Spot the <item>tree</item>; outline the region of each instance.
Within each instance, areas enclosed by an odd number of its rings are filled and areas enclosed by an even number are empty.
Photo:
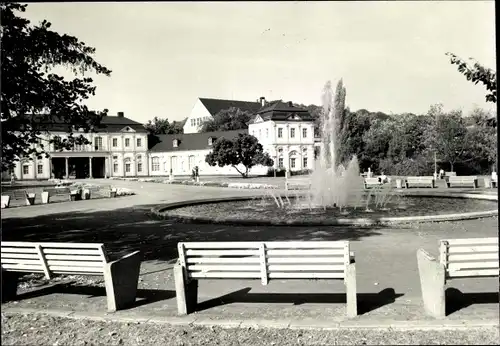
[[[41,133],[47,133],[47,124],[58,123],[67,128],[68,138],[63,139],[55,137],[49,139],[49,144],[53,142],[55,150],[71,149],[76,144],[90,144],[85,135],[73,136],[73,132],[80,129],[85,133],[98,130],[102,117],[108,111],[95,112],[88,109],[83,102],[95,93],[96,87],[92,85],[93,79],[85,76],[86,71],[109,76],[112,72],[94,60],[95,49],[80,41],[75,37],[50,30],[51,24],[45,20],[34,26],[25,18],[18,16],[18,12],[25,12],[27,6],[15,3],[0,3],[1,19],[1,65],[2,71],[1,106],[2,144],[2,172],[10,169],[21,157],[48,156],[43,142],[39,145]],[[76,77],[69,81],[54,72],[54,67],[67,67]]]
[[[150,135],[171,134],[176,134],[183,133],[183,126],[186,120],[180,121],[173,121],[171,124],[167,118],[163,119],[156,117],[155,116],[153,120],[149,120],[145,127]]]
[[[458,71],[466,76],[467,80],[469,80],[476,84],[480,82],[485,85],[488,92],[486,96],[486,102],[491,102],[496,103],[497,97],[497,87],[496,72],[491,69],[485,67],[480,64],[472,58],[469,58],[472,64],[472,65],[452,53],[449,52],[445,54],[450,57],[451,64],[458,65]]]
[[[429,125],[425,132],[425,144],[429,154],[434,153],[441,159],[449,163],[452,172],[455,163],[462,160],[467,154],[466,150],[470,149],[470,137],[461,111],[453,111],[447,114],[443,112],[442,105],[432,106],[428,114],[434,119]]]
[[[252,118],[253,114],[235,107],[231,107],[220,111],[211,118],[203,123],[201,127],[200,132],[227,131],[244,129],[248,128],[248,123]]]
[[[263,151],[263,147],[258,141],[256,137],[246,134],[237,134],[239,135],[231,140],[222,137],[217,139],[213,145],[213,150],[206,156],[205,161],[211,166],[217,166],[222,167],[230,165],[238,171],[244,179],[248,177],[248,172],[254,165],[273,166],[274,162],[267,153]],[[240,171],[237,165],[241,164],[245,167],[245,171]]]

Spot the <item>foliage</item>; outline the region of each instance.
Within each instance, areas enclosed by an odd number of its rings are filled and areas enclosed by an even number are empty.
[[[73,136],[73,130],[78,129],[88,132],[97,130],[103,115],[108,111],[95,112],[88,109],[83,102],[95,93],[96,87],[92,85],[92,78],[84,77],[86,72],[110,76],[111,71],[94,60],[95,49],[80,41],[75,37],[66,34],[62,35],[50,29],[51,23],[44,21],[37,25],[31,25],[30,21],[18,15],[26,10],[27,6],[15,3],[0,3],[1,19],[1,63],[2,69],[1,84],[2,160],[2,171],[9,170],[20,158],[35,155],[41,158],[42,154],[48,156],[46,146],[53,143],[56,150],[71,149],[76,144],[90,144],[83,135]],[[36,146],[46,129],[43,124],[59,122],[67,128],[68,138],[52,138],[47,143]],[[55,67],[65,67],[75,75],[75,79],[69,80],[53,72]]]
[[[230,107],[232,108],[221,110],[211,118],[203,123],[199,132],[226,131],[244,129],[248,129],[248,123],[252,117],[252,113],[240,109],[235,107]]]
[[[239,135],[231,140],[222,137],[217,139],[213,145],[213,150],[206,156],[205,161],[211,166],[217,166],[222,167],[230,165],[238,171],[244,178],[248,178],[248,172],[254,165],[273,166],[274,162],[266,152],[265,153],[262,146],[258,141],[256,137],[246,134],[237,134]],[[240,171],[237,166],[241,164],[245,167],[245,171]]]
[[[486,96],[486,102],[491,102],[496,103],[497,97],[497,87],[496,72],[491,69],[487,68],[483,66],[473,59],[469,58],[472,64],[472,65],[452,53],[449,52],[445,54],[450,57],[450,63],[458,66],[458,71],[466,76],[467,80],[469,80],[476,84],[480,82],[485,85],[488,92]]]
[[[470,133],[467,128],[461,111],[453,111],[447,114],[443,112],[442,105],[436,105],[431,107],[428,115],[435,119],[430,123],[425,132],[424,142],[428,152],[431,153],[435,152],[440,159],[449,163],[451,171],[453,171],[453,165],[464,158],[467,154],[467,150],[471,150]]]
[[[187,118],[182,121],[173,121],[171,124],[167,118],[163,119],[156,117],[155,116],[153,120],[149,120],[147,124],[144,125],[146,129],[150,135],[171,134],[178,134],[183,133],[183,127],[185,122]]]

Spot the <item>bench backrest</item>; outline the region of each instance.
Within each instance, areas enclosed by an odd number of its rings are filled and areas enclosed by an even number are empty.
[[[407,181],[412,182],[418,182],[423,181],[428,182],[435,179],[434,178],[433,176],[410,176],[406,178]]]
[[[179,262],[183,267],[188,278],[200,279],[205,278],[260,278],[263,284],[267,284],[269,279],[321,279],[345,279],[346,268],[350,261],[349,241],[306,241],[300,242],[286,241],[284,242],[187,242],[178,244]]]
[[[10,190],[2,191],[2,193],[1,194],[5,196],[9,196],[12,198],[10,199],[20,200],[25,199],[27,198],[27,194],[26,190],[22,190],[16,189],[14,190]]]
[[[50,197],[51,196],[64,195],[68,194],[68,196],[71,192],[71,189],[67,187],[63,187],[65,188],[48,188],[43,190],[44,192],[48,192]]]
[[[498,236],[491,238],[475,238],[453,239],[445,239],[439,241],[440,257],[440,262],[445,268],[447,278],[472,277],[478,277],[499,276],[499,263]]]
[[[43,273],[48,277],[52,274],[102,274],[104,271],[104,266],[108,261],[103,244],[91,243],[75,243],[15,242],[1,241],[1,265],[3,270],[19,272],[28,272]]]
[[[477,181],[477,176],[450,176],[449,178],[449,182],[474,182],[476,179]]]
[[[366,184],[379,184],[381,183],[378,177],[373,177],[375,178],[364,178],[365,185]]]

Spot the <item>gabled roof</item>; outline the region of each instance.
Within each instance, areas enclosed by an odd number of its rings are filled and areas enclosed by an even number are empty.
[[[180,151],[197,150],[210,149],[211,147],[208,143],[208,139],[211,137],[215,139],[222,137],[229,139],[233,139],[239,134],[249,133],[247,129],[241,130],[208,132],[202,133],[156,135],[148,141],[152,145],[149,150],[152,152],[171,152]],[[174,139],[178,139],[178,146],[174,148],[173,143]]]
[[[209,98],[198,98],[206,108],[211,115],[213,116],[222,110],[228,109],[232,107],[238,108],[244,111],[248,111],[252,113],[256,113],[260,109],[262,108],[261,103],[257,102],[242,101],[234,100],[215,99]]]
[[[268,105],[258,111],[256,116],[249,122],[249,124],[253,123],[258,114],[264,121],[270,120],[283,121],[314,121],[314,118],[310,114],[308,110],[304,108],[294,106],[290,102],[286,103],[281,100],[273,101]]]
[[[131,119],[125,117],[115,116],[111,116],[107,115],[102,117],[99,127],[94,131],[99,132],[119,132],[123,130],[127,126],[131,128],[136,132],[140,132],[144,133],[148,131],[144,127],[144,125]],[[37,122],[38,119],[41,129],[48,131],[68,132],[71,126],[71,124],[65,122],[63,118],[52,116],[50,122],[42,120],[44,115],[38,115],[26,114],[25,117],[30,117]]]

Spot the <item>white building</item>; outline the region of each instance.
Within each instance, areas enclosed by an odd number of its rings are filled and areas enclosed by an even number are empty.
[[[206,155],[211,151],[213,142],[220,137],[231,139],[235,137],[240,133],[248,133],[256,137],[275,162],[275,168],[281,167],[294,171],[314,168],[314,120],[307,110],[293,106],[291,102],[287,103],[276,101],[267,104],[254,102],[205,99],[200,98],[193,109],[193,113],[188,118],[184,128],[187,133],[174,135],[158,135],[158,143],[152,145],[149,154],[150,165],[149,169],[151,176],[168,176],[171,170],[174,175],[189,175],[194,167],[198,166],[200,175],[235,175],[239,174],[232,166],[219,167],[211,167],[205,161]],[[248,125],[248,130],[227,131],[223,132],[195,133],[199,126],[197,121],[193,122],[193,126],[187,123],[203,116],[209,116],[229,107],[237,107],[236,103],[245,104],[248,110],[251,107],[258,108],[255,115]],[[256,166],[249,171],[250,175],[267,174],[268,167]],[[207,110],[201,112],[202,106],[211,111],[206,115]],[[217,110],[216,104],[222,108]],[[234,103],[228,107],[229,102]],[[208,109],[205,104],[209,104]],[[244,168],[240,166],[240,171]]]
[[[59,123],[51,123],[44,126],[48,132],[40,136],[40,144],[44,144],[45,149],[51,157],[39,159],[33,156],[31,160],[27,158],[22,158],[16,164],[13,170],[16,180],[24,180],[58,178],[101,178],[115,176],[148,176],[148,141],[147,132],[143,125],[125,117],[122,111],[116,116],[104,116],[98,132],[83,134],[92,144],[86,145],[77,145],[71,150],[54,150],[53,144],[48,144],[49,139],[59,135],[62,139],[67,138],[67,124]],[[80,135],[76,130],[74,136]]]

